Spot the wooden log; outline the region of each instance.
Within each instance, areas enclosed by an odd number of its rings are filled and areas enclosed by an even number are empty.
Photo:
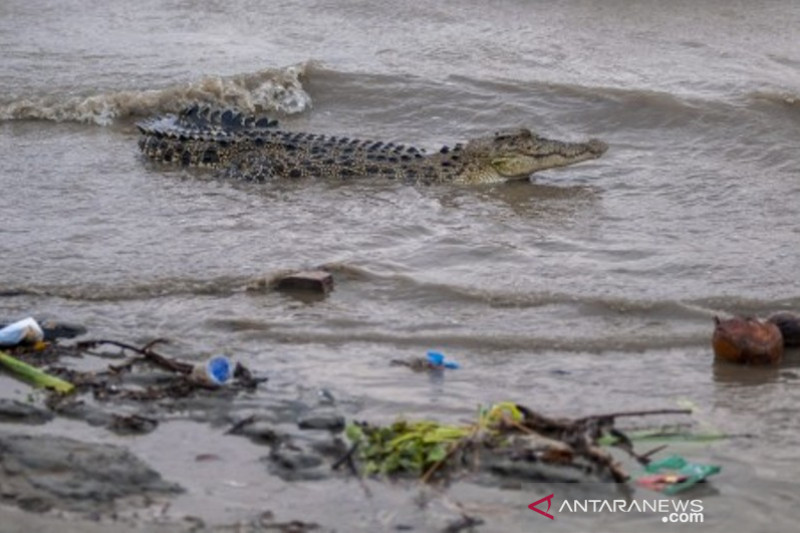
[[[333,276],[328,272],[320,270],[311,270],[292,273],[281,277],[276,280],[275,285],[276,290],[283,291],[299,291],[312,292],[322,294],[328,294],[333,288]]]

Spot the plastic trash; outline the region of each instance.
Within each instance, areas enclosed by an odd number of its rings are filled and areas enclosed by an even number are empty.
[[[212,357],[205,362],[196,364],[191,374],[192,379],[200,383],[211,386],[221,386],[226,384],[232,377],[232,366],[229,358],[223,355],[218,355]]]
[[[81,325],[72,323],[50,320],[44,320],[40,319],[37,321],[43,332],[43,341],[48,342],[56,341],[61,338],[65,338],[70,339],[87,333],[87,329]],[[0,329],[6,328],[7,324],[0,324]]]
[[[336,400],[332,393],[326,388],[322,388],[317,391],[319,398],[319,403],[332,405],[336,403]]]
[[[451,369],[459,369],[460,365],[454,361],[448,360],[445,357],[442,353],[434,351],[428,351],[427,356],[428,362],[432,365],[436,367],[441,367]]]
[[[0,329],[0,347],[9,347],[16,346],[23,343],[34,343],[44,340],[44,334],[42,329],[35,319],[29,317],[8,325]]]
[[[40,369],[23,362],[0,350],[0,366],[4,367],[10,371],[14,376],[39,387],[51,388],[61,393],[70,393],[74,389],[74,385],[57,377],[49,375]]]
[[[672,495],[685,490],[713,475],[721,471],[721,467],[717,465],[711,465],[691,462],[678,455],[673,455],[659,461],[654,461],[647,465],[645,470],[648,474],[638,477],[636,481],[639,485],[668,495]]]
[[[40,320],[40,325],[43,331],[45,341],[54,341],[61,338],[67,339],[71,339],[87,333],[87,328],[79,324],[77,324],[52,320]]]

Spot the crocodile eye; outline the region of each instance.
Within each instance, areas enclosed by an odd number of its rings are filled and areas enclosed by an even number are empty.
[[[504,131],[500,132],[496,132],[495,137],[495,141],[507,141],[519,135],[519,132],[515,131]]]
[[[522,138],[531,138],[532,136],[531,131],[525,128],[521,128],[513,130],[498,132],[495,133],[495,141],[505,141]]]

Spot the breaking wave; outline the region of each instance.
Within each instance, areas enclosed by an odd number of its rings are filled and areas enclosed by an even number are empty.
[[[784,106],[788,106],[793,109],[800,110],[800,94],[794,93],[787,91],[756,91],[749,94],[749,99],[758,102],[766,102],[772,104],[776,104]]]
[[[278,69],[267,69],[255,72],[226,77],[216,76],[206,76],[198,80],[161,89],[119,91],[85,96],[51,95],[22,98],[6,103],[0,103],[0,120],[16,120],[35,119],[62,122],[75,122],[107,126],[119,119],[163,113],[174,113],[193,103],[224,107],[235,107],[248,112],[275,112],[283,114],[299,114],[313,107],[311,98],[304,88],[301,80],[308,75],[309,62]]]

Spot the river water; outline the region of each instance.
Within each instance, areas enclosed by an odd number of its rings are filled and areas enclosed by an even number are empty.
[[[163,2],[5,0],[0,6],[0,194],[1,316],[8,319],[34,314],[83,323],[95,334],[141,343],[160,336],[177,340],[171,352],[188,359],[222,351],[271,376],[270,392],[303,395],[325,387],[358,419],[389,421],[400,415],[454,419],[470,417],[478,404],[510,399],[555,415],[575,416],[601,412],[691,404],[720,432],[752,435],[683,450],[690,458],[723,465],[706,493],[704,531],[794,531],[798,516],[800,353],[789,352],[780,370],[715,367],[710,348],[713,315],[800,310],[797,249],[800,242],[800,5],[790,0],[635,2],[448,1],[436,3],[190,0]],[[221,181],[210,174],[152,167],[139,156],[134,121],[150,114],[175,111],[195,100],[273,113],[287,129],[405,142],[432,149],[508,127],[525,126],[554,139],[577,140],[598,136],[611,146],[600,160],[534,175],[530,182],[488,187],[417,186],[366,180],[344,184],[314,180],[256,185]],[[126,441],[133,450],[190,491],[174,507],[219,522],[261,507],[288,519],[305,517],[349,531],[378,529],[352,483],[280,484],[255,467],[260,450],[207,437],[207,427],[189,425]],[[465,485],[458,494],[487,521],[486,531],[532,531],[538,518],[525,507],[546,494]],[[246,291],[251,283],[283,270],[329,266],[338,283],[329,298],[311,303],[276,293]],[[423,355],[435,347],[464,367],[434,381],[387,365],[389,359]],[[224,479],[185,470],[181,446],[202,451],[232,448]],[[615,531],[670,530],[658,520],[605,515],[603,525]],[[552,526],[561,532],[592,528],[597,517],[561,516]],[[19,387],[5,386],[4,396],[25,396]]]

